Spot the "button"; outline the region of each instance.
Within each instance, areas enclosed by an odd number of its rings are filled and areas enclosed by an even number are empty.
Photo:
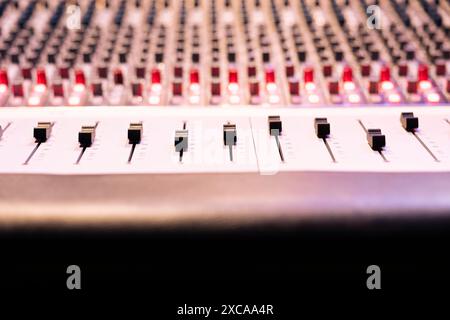
[[[83,70],[79,69],[75,70],[75,82],[76,84],[80,84],[85,85],[86,83],[85,76]]]
[[[14,97],[20,97],[20,98],[24,97],[24,91],[22,83],[20,80],[16,80],[12,85],[12,92]]]
[[[371,73],[371,65],[367,63],[361,65],[361,75],[364,77],[369,77]]]
[[[411,94],[416,94],[418,90],[418,84],[416,80],[414,79],[409,79],[407,83],[407,92]]]
[[[121,70],[119,69],[115,69],[113,74],[114,84],[119,85],[123,85],[124,83],[123,74]]]
[[[330,124],[327,120],[327,118],[315,118],[314,121],[315,132],[318,138],[319,138],[323,139],[328,137],[330,133]]]
[[[306,83],[310,82],[314,82],[314,69],[311,67],[308,67],[304,68],[304,82]]]
[[[128,129],[128,138],[129,144],[138,144],[141,142],[143,134],[143,126],[142,122],[138,122],[140,123],[130,123],[130,125]]]
[[[428,80],[428,66],[423,64],[420,64],[418,70],[418,81],[424,81]]]
[[[378,94],[379,92],[379,82],[375,80],[372,79],[369,83],[369,93],[372,94]]]
[[[99,81],[95,81],[97,82],[93,82],[91,85],[92,94],[96,97],[103,96],[103,94],[102,83]]]
[[[133,82],[131,85],[132,95],[135,97],[142,97],[143,93],[143,87],[142,83],[138,82]]]
[[[352,68],[349,66],[345,66],[342,73],[342,81],[345,82],[352,82],[353,80],[353,75]]]
[[[32,71],[32,67],[31,65],[27,65],[21,68],[21,70],[22,76],[24,79],[31,80],[32,76],[31,69]]]
[[[293,77],[289,79],[289,91],[291,96],[298,96],[299,94],[299,82],[297,78]]]
[[[282,122],[280,118],[280,116],[269,116],[268,118],[269,132],[271,136],[278,136],[282,134]]]
[[[44,143],[49,139],[51,134],[52,124],[51,122],[38,122],[37,126],[34,128],[33,133],[36,143]]]
[[[446,62],[442,60],[438,60],[436,63],[436,75],[441,76],[445,76],[447,72],[446,67]]]
[[[401,62],[398,67],[398,75],[401,77],[407,76],[408,74],[408,64],[404,62]]]
[[[64,97],[64,89],[63,85],[61,81],[53,81],[52,85],[53,93],[54,97]]]
[[[175,79],[172,84],[172,92],[173,96],[181,96],[182,94],[183,89],[182,86],[183,85],[182,80],[177,80]]]
[[[40,68],[36,70],[36,82],[37,84],[41,84],[46,86],[47,84],[47,80],[46,76],[45,69]]]
[[[223,125],[223,133],[224,145],[227,146],[231,146],[236,145],[237,141],[237,136],[236,125],[234,124],[228,124],[230,123]]]
[[[381,129],[369,129],[368,128],[366,137],[368,142],[368,143],[372,149],[376,151],[380,151],[385,147],[386,143],[385,135],[382,134]]]
[[[285,66],[285,71],[286,77],[289,77],[287,78],[294,76],[295,68],[293,63],[289,62],[287,62]]]
[[[333,70],[332,65],[328,64],[325,65],[324,64],[322,69],[324,77],[328,77],[332,76],[332,74]]]
[[[139,65],[135,67],[135,73],[136,77],[140,79],[144,79],[145,77],[145,66],[143,65]]]
[[[99,78],[103,79],[107,79],[108,75],[108,70],[107,66],[103,65],[97,68],[97,73]]]
[[[6,69],[0,69],[0,85],[3,85],[8,86],[9,83],[7,71]]]
[[[251,96],[259,96],[259,81],[256,79],[251,79],[249,82],[249,91]]]
[[[328,86],[329,92],[331,95],[335,95],[339,94],[339,82],[334,80],[333,81],[329,81]]]
[[[82,126],[81,130],[78,135],[78,139],[80,146],[80,147],[85,148],[90,147],[94,142],[95,136],[96,126]]]
[[[400,119],[402,126],[406,131],[411,132],[415,131],[419,126],[419,122],[418,117],[414,117],[414,114],[411,112],[402,112],[401,115]]]
[[[211,85],[211,95],[214,96],[220,96],[221,94],[221,84],[220,80],[212,80]]]

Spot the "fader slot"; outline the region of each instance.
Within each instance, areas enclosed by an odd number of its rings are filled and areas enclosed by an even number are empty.
[[[87,148],[91,147],[93,143],[94,143],[96,130],[99,123],[100,122],[96,122],[94,126],[82,126],[81,130],[78,135],[78,140],[81,150],[79,155],[75,163],[77,165],[79,164]]]
[[[184,153],[188,151],[189,139],[189,133],[187,129],[187,123],[183,121],[183,125],[182,130],[177,130],[175,133],[175,142],[174,140],[175,152],[179,152],[179,162],[182,163]]]
[[[11,126],[12,122],[8,122],[5,127],[2,128],[1,124],[0,127],[0,139],[1,139],[6,130]]]
[[[282,122],[280,118],[280,116],[269,116],[268,119],[270,136],[274,137],[275,139],[279,155],[282,162],[286,161],[285,160],[282,148],[280,141],[280,137],[282,133]]]
[[[142,138],[143,134],[143,126],[142,122],[138,122],[140,123],[131,123],[128,130],[128,140],[130,145],[131,143],[131,148],[130,152],[127,163],[131,163],[135,150],[137,145],[141,143]]]
[[[39,122],[37,126],[34,128],[33,133],[34,138],[36,143],[36,145],[33,149],[30,154],[24,162],[23,165],[28,165],[28,164],[41,145],[43,143],[47,142],[51,135],[51,131],[53,126],[54,126],[54,123],[50,122]]]
[[[237,140],[237,136],[236,125],[234,124],[228,123],[223,126],[223,135],[224,147],[228,147],[229,155],[229,159],[232,163],[234,160],[233,151],[233,147],[236,146]]]
[[[315,118],[314,121],[314,125],[317,137],[321,139],[322,139],[329,154],[333,162],[335,163],[337,162],[334,154],[328,142],[328,138],[330,134],[331,130],[330,124],[327,119],[328,118]]]
[[[415,115],[411,112],[403,112],[400,117],[400,121],[404,129],[412,134],[420,144],[436,162],[439,162],[439,160],[436,156],[422,139],[417,134],[417,130],[419,127],[419,118],[414,116]]]
[[[362,121],[363,120],[358,120],[358,122],[366,134],[366,138],[369,145],[372,149],[372,150],[377,151],[385,162],[389,162],[385,155],[383,153],[383,148],[385,147],[386,143],[385,135],[382,134],[381,129],[374,129],[366,128],[366,127]]]

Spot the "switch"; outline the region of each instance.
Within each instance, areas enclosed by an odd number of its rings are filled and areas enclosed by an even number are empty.
[[[380,151],[385,147],[386,143],[385,135],[382,134],[381,129],[368,129],[367,132],[367,140],[371,148],[376,151]]]
[[[400,119],[402,126],[406,131],[410,132],[414,132],[419,126],[419,122],[418,117],[414,117],[414,114],[411,112],[402,112],[401,115]]]
[[[130,125],[128,131],[128,136],[129,144],[138,144],[141,142],[143,134],[143,126],[142,122],[138,122],[140,123],[130,123]]]
[[[278,136],[282,134],[282,121],[280,120],[280,116],[269,116],[268,119],[269,128],[269,132],[271,136]]]
[[[82,126],[82,128],[78,136],[78,140],[80,144],[80,147],[85,148],[90,147],[94,142],[95,137],[95,133],[97,125],[93,126]]]
[[[237,139],[236,125],[234,124],[228,124],[230,123],[223,125],[223,129],[224,145],[227,146],[231,146],[236,145]]]
[[[175,133],[175,139],[174,144],[176,153],[177,152],[187,152],[188,150],[188,130],[177,130]]]
[[[44,143],[49,139],[51,134],[52,124],[51,122],[38,122],[37,126],[34,129],[33,135],[35,139],[36,143]]]
[[[315,130],[317,137],[322,139],[327,138],[330,133],[330,124],[327,120],[327,118],[315,118],[314,121]]]

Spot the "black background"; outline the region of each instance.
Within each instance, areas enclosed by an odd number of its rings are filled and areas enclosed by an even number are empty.
[[[386,315],[385,306],[403,315],[425,305],[427,311],[434,311],[447,305],[450,289],[449,235],[450,223],[447,219],[416,221],[375,221],[358,226],[350,223],[319,224],[263,225],[244,228],[212,229],[191,227],[169,229],[57,229],[47,228],[2,230],[1,289],[11,301],[21,301],[25,307],[30,300],[38,302],[38,310],[48,312],[58,307],[75,312],[88,305],[90,312],[122,314],[127,318],[140,318],[137,314],[145,315],[146,319],[199,319],[202,317],[176,317],[177,307],[186,304],[193,306],[210,306],[220,309],[221,304],[273,304],[276,316],[216,316],[211,319],[300,319],[311,311],[316,315],[347,315],[355,313],[363,318],[370,314]],[[81,267],[82,290],[68,290],[66,286],[66,268],[73,263]],[[373,263],[381,267],[381,290],[368,290],[366,286],[366,268]],[[432,302],[431,308],[424,302]]]

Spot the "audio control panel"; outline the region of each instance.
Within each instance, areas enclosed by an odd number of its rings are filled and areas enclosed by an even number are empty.
[[[78,1],[18,0],[1,0],[0,8],[0,106],[149,106],[237,106],[242,105],[280,107],[391,105],[447,105],[450,98],[450,4],[446,1],[366,0],[362,1],[318,0],[176,0],[82,0]],[[372,17],[368,8],[377,8],[377,17]]]
[[[212,109],[185,107],[175,108],[137,108],[131,115],[128,107],[45,108],[0,108],[0,173],[89,174],[144,173],[254,172],[264,174],[275,174],[281,171],[446,172],[450,171],[450,111],[445,107],[418,108],[409,106],[386,108],[336,108],[274,109],[232,108]]]

